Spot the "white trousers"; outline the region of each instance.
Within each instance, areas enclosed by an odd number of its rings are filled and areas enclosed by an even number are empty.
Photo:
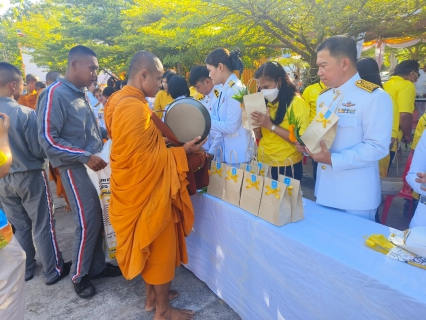
[[[419,226],[426,226],[426,205],[422,203],[419,202],[416,210],[409,226],[411,228]]]
[[[25,269],[26,255],[13,235],[12,241],[0,250],[0,319],[8,319],[19,320],[24,319],[25,309]]]

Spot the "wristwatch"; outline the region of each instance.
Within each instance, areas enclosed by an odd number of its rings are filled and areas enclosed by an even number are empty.
[[[275,124],[274,126],[273,124],[271,128],[270,127],[270,132],[274,132],[276,128]]]

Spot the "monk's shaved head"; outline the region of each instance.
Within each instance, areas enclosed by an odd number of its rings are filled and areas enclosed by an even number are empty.
[[[141,71],[145,69],[150,73],[158,70],[162,71],[163,67],[160,60],[156,56],[150,52],[143,50],[135,54],[130,63],[129,71],[128,75],[129,78],[133,78],[135,76]]]
[[[8,63],[4,62],[0,62],[0,87],[4,87],[8,84],[12,82],[18,82],[22,81],[22,77],[21,73],[18,68]]]
[[[46,85],[49,85],[57,80],[61,75],[58,71],[51,71],[46,74]]]
[[[32,74],[27,74],[26,77],[26,81],[27,83],[31,82],[35,82],[39,81],[39,79],[36,75]]]

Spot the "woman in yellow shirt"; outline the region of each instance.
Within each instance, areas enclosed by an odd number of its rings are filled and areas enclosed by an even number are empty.
[[[161,81],[161,85],[163,89],[158,92],[155,98],[154,103],[154,110],[157,116],[161,118],[163,117],[163,112],[159,112],[159,110],[165,110],[166,106],[174,100],[168,92],[168,82],[172,76],[176,75],[176,73],[172,70],[166,70],[168,71],[164,72]]]
[[[294,163],[294,175],[295,179],[301,180],[303,175],[303,168],[302,164],[303,154],[298,152],[293,142],[290,141],[288,128],[290,124],[288,120],[290,111],[294,113],[295,118],[300,122],[300,134],[303,134],[309,122],[309,118],[310,110],[308,105],[300,95],[281,65],[276,62],[267,62],[258,69],[255,74],[255,78],[259,80],[260,88],[268,102],[267,115],[257,112],[251,113],[251,118],[255,124],[260,125],[260,129],[255,130],[256,137],[260,140],[259,146],[260,152],[260,157],[259,161],[272,165],[271,175],[273,179],[278,180],[278,168],[274,163],[278,162],[279,166],[279,173],[291,176],[291,163]]]

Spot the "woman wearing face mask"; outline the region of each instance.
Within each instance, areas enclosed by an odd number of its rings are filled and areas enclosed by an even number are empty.
[[[235,163],[235,159],[230,160],[230,153],[232,150],[236,151],[239,164],[247,161],[246,152],[247,148],[252,148],[254,144],[254,138],[252,132],[246,129],[242,125],[242,110],[239,102],[231,97],[244,87],[233,71],[238,70],[241,74],[244,68],[238,52],[230,52],[226,49],[221,48],[215,50],[209,54],[205,62],[209,72],[209,76],[215,85],[222,85],[218,99],[212,109],[212,121],[211,129],[221,134],[216,137],[210,147],[209,153],[216,154],[216,147],[222,147],[224,158],[226,163]]]
[[[302,161],[303,155],[296,148],[294,144],[289,138],[289,111],[293,111],[296,119],[300,121],[300,134],[303,134],[309,122],[309,116],[310,110],[308,105],[300,95],[281,65],[276,62],[267,62],[258,69],[255,74],[255,78],[259,80],[260,88],[268,102],[268,106],[266,115],[259,112],[255,112],[251,114],[251,118],[255,124],[260,125],[260,128],[255,131],[257,138],[260,139],[259,148],[264,151],[264,156],[260,160],[267,164],[272,164],[278,161],[280,174],[284,174],[288,176],[292,176],[291,167],[291,161],[294,165],[294,175],[295,179],[301,180],[303,173]],[[275,163],[271,170],[272,178],[278,180],[278,168]]]

